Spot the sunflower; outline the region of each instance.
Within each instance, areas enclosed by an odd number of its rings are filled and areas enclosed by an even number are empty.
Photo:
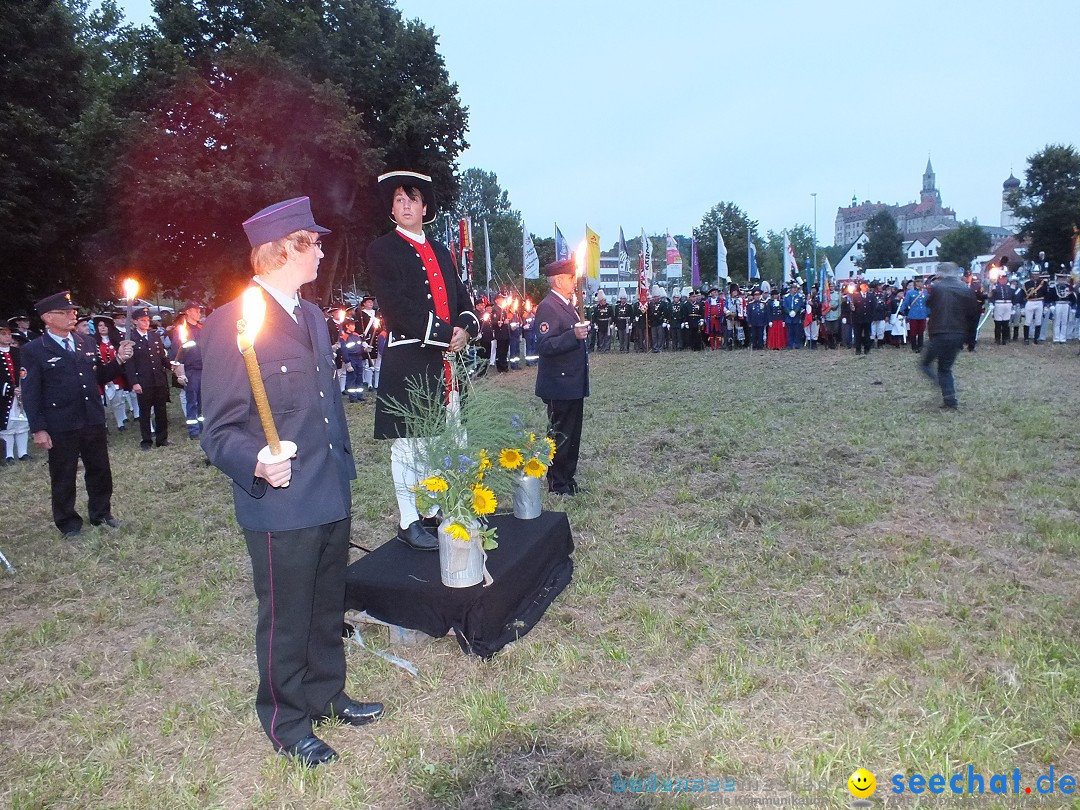
[[[481,516],[493,513],[497,505],[495,493],[491,489],[478,485],[472,488],[473,496],[473,502],[472,506],[473,510],[476,514]]]
[[[524,459],[520,451],[512,448],[502,449],[499,455],[499,462],[504,468],[511,469],[515,469],[522,465]]]
[[[548,447],[548,459],[549,463],[553,461],[556,449],[556,444],[553,438],[549,437],[545,437]]]
[[[547,468],[545,465],[536,458],[532,458],[524,465],[523,472],[527,475],[536,478],[541,478],[546,474]]]
[[[477,455],[479,467],[478,472],[482,474],[493,467],[492,463],[485,449],[481,449]]]
[[[466,528],[458,523],[451,523],[446,529],[446,533],[456,539],[467,543],[471,538]]]
[[[421,481],[421,485],[430,492],[445,492],[448,488],[448,484],[446,480],[439,476],[432,476]]]

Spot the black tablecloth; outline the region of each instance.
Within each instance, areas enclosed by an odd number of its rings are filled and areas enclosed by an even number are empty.
[[[346,609],[361,610],[382,621],[441,637],[452,628],[463,651],[486,658],[529,631],[540,619],[548,606],[571,580],[573,542],[567,516],[560,512],[545,512],[534,520],[520,520],[511,515],[492,515],[488,524],[497,528],[498,548],[488,553],[487,567],[494,581],[487,588],[480,584],[466,588],[448,588],[441,583],[438,553],[416,551],[393,539],[350,565],[346,575]]]

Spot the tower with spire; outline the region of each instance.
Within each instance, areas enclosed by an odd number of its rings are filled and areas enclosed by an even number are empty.
[[[1003,182],[1001,217],[1000,224],[1002,228],[1008,229],[1014,233],[1018,230],[1020,224],[1009,202],[1009,197],[1011,193],[1020,188],[1021,183],[1013,174],[1010,169],[1010,176]]]
[[[928,156],[928,162],[923,177],[921,195],[921,202],[933,204],[937,208],[941,208],[941,199],[939,191],[936,188],[936,178],[929,155]]]

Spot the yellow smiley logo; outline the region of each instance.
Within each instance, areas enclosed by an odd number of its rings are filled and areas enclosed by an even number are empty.
[[[876,781],[874,775],[864,768],[859,768],[850,775],[847,783],[850,793],[857,798],[866,798],[870,796],[875,792],[876,786]]]

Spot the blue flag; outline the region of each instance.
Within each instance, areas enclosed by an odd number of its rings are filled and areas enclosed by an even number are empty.
[[[758,267],[756,260],[756,247],[752,239],[749,243],[749,279],[754,280],[760,278]]]
[[[571,258],[571,251],[567,242],[556,224],[555,227],[555,237],[556,261],[566,260]]]

